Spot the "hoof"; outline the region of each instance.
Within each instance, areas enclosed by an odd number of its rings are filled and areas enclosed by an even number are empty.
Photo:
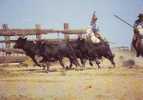
[[[66,65],[65,70],[71,69],[67,66]]]
[[[113,67],[107,67],[110,69],[115,68]]]

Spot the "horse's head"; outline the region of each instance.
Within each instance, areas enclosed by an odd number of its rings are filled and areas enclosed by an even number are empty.
[[[16,41],[14,47],[15,48],[19,49],[23,49],[25,42],[26,44],[27,38],[25,38],[19,37]]]

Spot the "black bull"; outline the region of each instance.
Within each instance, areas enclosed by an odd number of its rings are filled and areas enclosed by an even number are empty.
[[[91,62],[93,60],[95,60],[99,68],[100,68],[98,59],[102,59],[100,58],[105,57],[110,60],[113,65],[115,65],[114,61],[114,57],[112,53],[108,44],[107,43],[95,44],[90,43],[83,40],[77,39],[77,40],[65,43],[54,45],[42,43],[40,42],[35,44],[31,41],[26,40],[28,39],[19,38],[16,42],[14,48],[16,48],[23,49],[25,52],[27,56],[31,57],[34,62],[39,66],[42,66],[36,61],[35,56],[38,55],[36,56],[41,56],[44,58],[39,62],[43,63],[49,61],[47,62],[59,61],[63,68],[65,68],[65,67],[62,61],[63,57],[65,57],[69,58],[70,62],[70,69],[74,63],[77,67],[79,64],[77,61],[77,57],[80,58],[82,64],[85,65],[85,58],[87,61],[87,59]],[[49,67],[50,66],[47,66],[47,70]]]
[[[76,56],[79,58],[80,58],[82,64],[84,67],[87,59],[88,59],[91,66],[92,64],[91,60],[92,61],[95,61],[98,66],[99,69],[100,67],[99,63],[100,65],[100,63],[98,59],[102,59],[102,57],[104,57],[108,59],[112,64],[115,68],[114,55],[113,56],[112,52],[108,43],[107,42],[103,42],[96,44],[95,44],[91,42],[86,41],[83,39],[79,39],[74,41],[69,42],[69,43],[73,48],[75,51]],[[69,66],[72,67],[72,64]]]
[[[18,38],[18,40],[16,40],[16,42],[14,46],[14,48],[23,49],[25,51],[26,55],[30,57],[31,59],[32,57],[33,62],[37,65],[45,68],[45,66],[43,66],[39,63],[42,62],[50,62],[59,61],[62,67],[65,68],[64,64],[62,60],[65,57],[69,58],[71,62],[75,64],[77,67],[79,64],[77,60],[71,47],[64,43],[56,45],[48,45],[39,43],[35,44],[33,41],[29,41],[25,38],[20,38],[22,37]],[[38,61],[35,59],[35,56],[39,56],[43,58],[40,62],[36,62]],[[48,63],[47,65],[47,71],[49,68]]]

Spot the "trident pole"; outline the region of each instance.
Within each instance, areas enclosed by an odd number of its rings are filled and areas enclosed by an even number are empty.
[[[113,16],[115,17],[124,23],[133,28],[134,28],[133,25],[130,24],[126,21],[120,17],[116,15]]]
[[[133,25],[129,24],[128,22],[116,15],[114,15],[115,17],[129,26],[133,28],[134,28]],[[131,51],[134,52],[135,52],[135,49],[131,43]]]

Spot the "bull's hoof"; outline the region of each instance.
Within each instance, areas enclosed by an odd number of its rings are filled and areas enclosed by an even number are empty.
[[[71,69],[71,67],[70,69],[67,65],[65,68],[65,70],[67,70]]]
[[[80,68],[79,71],[83,71],[84,69],[85,68]]]
[[[75,68],[75,71],[80,71],[82,69],[80,68]]]
[[[113,69],[115,67],[110,67],[112,66],[108,67],[109,69]]]
[[[101,66],[98,66],[98,69],[101,69]]]
[[[43,67],[42,70],[45,70],[45,67]]]
[[[90,66],[93,66],[93,63],[90,62],[90,64],[89,62]]]
[[[86,70],[86,67],[82,67],[83,70]]]
[[[101,67],[97,68],[100,69],[101,69]]]

